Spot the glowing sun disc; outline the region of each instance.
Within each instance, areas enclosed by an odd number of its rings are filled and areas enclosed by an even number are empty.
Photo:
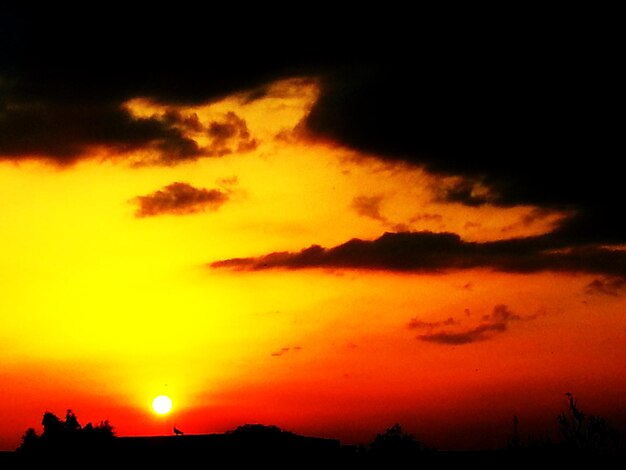
[[[158,395],[152,402],[152,407],[155,412],[162,415],[169,413],[172,408],[172,400],[168,396],[164,395]]]

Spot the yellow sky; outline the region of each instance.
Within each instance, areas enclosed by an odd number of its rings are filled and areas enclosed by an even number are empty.
[[[386,231],[410,230],[451,231],[470,241],[487,241],[546,233],[566,215],[530,207],[464,206],[438,200],[441,188],[454,182],[413,167],[389,164],[332,143],[311,140],[298,125],[319,95],[315,80],[297,79],[276,83],[258,100],[243,94],[195,108],[166,106],[139,97],[126,105],[138,117],[165,116],[168,112],[203,123],[224,122],[232,111],[245,122],[251,138],[219,144],[232,153],[163,166],[151,152],[117,156],[106,149],[93,149],[94,157],[62,169],[38,160],[0,164],[0,268],[2,327],[0,331],[1,421],[10,423],[0,441],[0,447],[14,448],[26,427],[37,425],[41,413],[50,408],[61,414],[69,406],[86,419],[110,419],[120,434],[155,432],[158,428],[127,423],[121,410],[150,424],[149,401],[159,393],[169,392],[188,432],[222,431],[237,420],[265,419],[298,431],[322,432],[327,429],[356,433],[358,419],[376,426],[388,424],[412,409],[425,423],[463,415],[467,403],[479,406],[488,390],[501,390],[509,400],[522,382],[536,393],[575,385],[597,398],[610,383],[624,391],[623,366],[622,298],[585,295],[591,276],[558,274],[505,274],[476,270],[434,275],[335,270],[273,271],[243,273],[208,268],[211,261],[305,248],[315,243],[329,248],[355,237],[372,240]],[[507,333],[469,345],[450,347],[415,340],[420,331],[407,328],[412,318],[438,323],[451,318],[464,328],[476,327],[501,304],[526,320],[508,324]],[[137,218],[137,197],[151,194],[175,182],[185,182],[196,188],[218,189],[229,197],[220,207],[185,215],[167,214]],[[496,401],[508,427],[510,414],[531,405],[522,397],[518,404]],[[207,149],[215,142],[204,133],[190,127],[187,132]]]

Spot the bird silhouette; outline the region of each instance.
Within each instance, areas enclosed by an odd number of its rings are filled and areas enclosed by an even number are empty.
[[[184,433],[184,432],[178,429],[174,426],[173,429],[173,433],[174,431],[175,435],[183,435]]]

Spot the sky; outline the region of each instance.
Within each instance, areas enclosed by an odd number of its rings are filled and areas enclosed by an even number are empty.
[[[583,411],[604,416],[614,427],[626,431],[626,231],[623,215],[623,177],[617,162],[624,144],[616,139],[620,76],[611,28],[589,29],[566,17],[498,24],[400,20],[391,34],[379,28],[388,17],[328,18],[318,11],[309,23],[277,16],[266,23],[229,15],[233,24],[190,12],[157,11],[152,18],[109,11],[69,18],[62,10],[3,9],[0,24],[0,382],[0,449],[15,449],[28,426],[40,431],[44,411],[63,417],[69,407],[83,424],[108,419],[119,436],[171,434],[173,425],[189,434],[223,432],[246,423],[272,424],[297,433],[365,444],[396,422],[429,446],[445,449],[500,447],[511,437],[513,416],[518,416],[521,438],[557,433],[556,416],[567,407],[565,392],[572,392]],[[162,394],[172,397],[172,412],[160,417],[149,407],[153,398]]]

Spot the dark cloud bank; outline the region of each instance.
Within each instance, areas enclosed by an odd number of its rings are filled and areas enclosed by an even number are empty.
[[[0,16],[0,27],[3,55],[0,59],[0,159],[16,160],[36,154],[58,163],[68,163],[84,156],[92,146],[104,145],[119,151],[149,148],[161,156],[153,163],[170,164],[197,158],[201,153],[218,156],[255,145],[241,123],[231,118],[228,129],[203,123],[217,145],[203,150],[181,130],[181,123],[165,119],[136,119],[119,106],[128,99],[140,96],[164,103],[203,103],[241,90],[257,90],[250,99],[263,95],[263,85],[278,78],[315,75],[321,79],[321,97],[302,125],[314,136],[329,138],[392,162],[426,167],[431,172],[462,177],[459,183],[440,195],[448,200],[476,206],[487,202],[500,205],[532,204],[541,208],[562,209],[576,213],[558,229],[569,244],[626,243],[626,219],[619,216],[625,197],[619,160],[624,153],[618,117],[623,107],[618,29],[583,16],[569,19],[563,11],[525,17],[519,12],[498,20],[450,16],[437,20],[400,11],[381,12],[364,20],[324,14],[305,22],[264,15],[247,23],[237,10],[238,32],[194,12],[152,9],[150,16],[99,10],[98,15],[75,16],[55,5],[32,11],[10,8]],[[475,181],[493,189],[488,198],[471,194]],[[396,27],[382,34],[374,25],[390,20]],[[222,147],[220,138],[238,132],[239,140]]]
[[[63,166],[89,156],[92,148],[102,146],[117,152],[127,152],[140,149],[151,150],[160,157],[149,163],[172,164],[205,156],[218,156],[252,149],[255,144],[240,118],[229,115],[224,122],[202,123],[214,143],[204,150],[191,138],[187,137],[181,122],[166,116],[159,118],[135,118],[121,105],[129,99],[143,97],[165,104],[196,104],[218,99],[234,92],[257,88],[274,79],[314,71],[310,55],[302,53],[302,59],[292,59],[284,48],[270,47],[269,39],[250,41],[236,40],[203,15],[193,15],[191,11],[179,12],[174,8],[161,11],[157,8],[137,14],[125,10],[122,15],[113,8],[82,15],[74,9],[65,12],[62,5],[43,5],[38,9],[2,7],[0,20],[0,161],[38,157]],[[239,138],[237,145],[229,145],[232,138]]]
[[[550,235],[481,243],[463,241],[458,235],[451,233],[413,232],[386,233],[376,240],[370,241],[355,239],[329,249],[315,245],[297,252],[275,252],[260,257],[238,258],[213,262],[210,267],[252,271],[276,268],[296,269],[311,268],[337,268],[382,270],[406,272],[438,272],[485,267],[498,271],[516,273],[530,273],[546,271],[592,273],[626,277],[626,251],[594,246],[566,246],[560,238]]]

